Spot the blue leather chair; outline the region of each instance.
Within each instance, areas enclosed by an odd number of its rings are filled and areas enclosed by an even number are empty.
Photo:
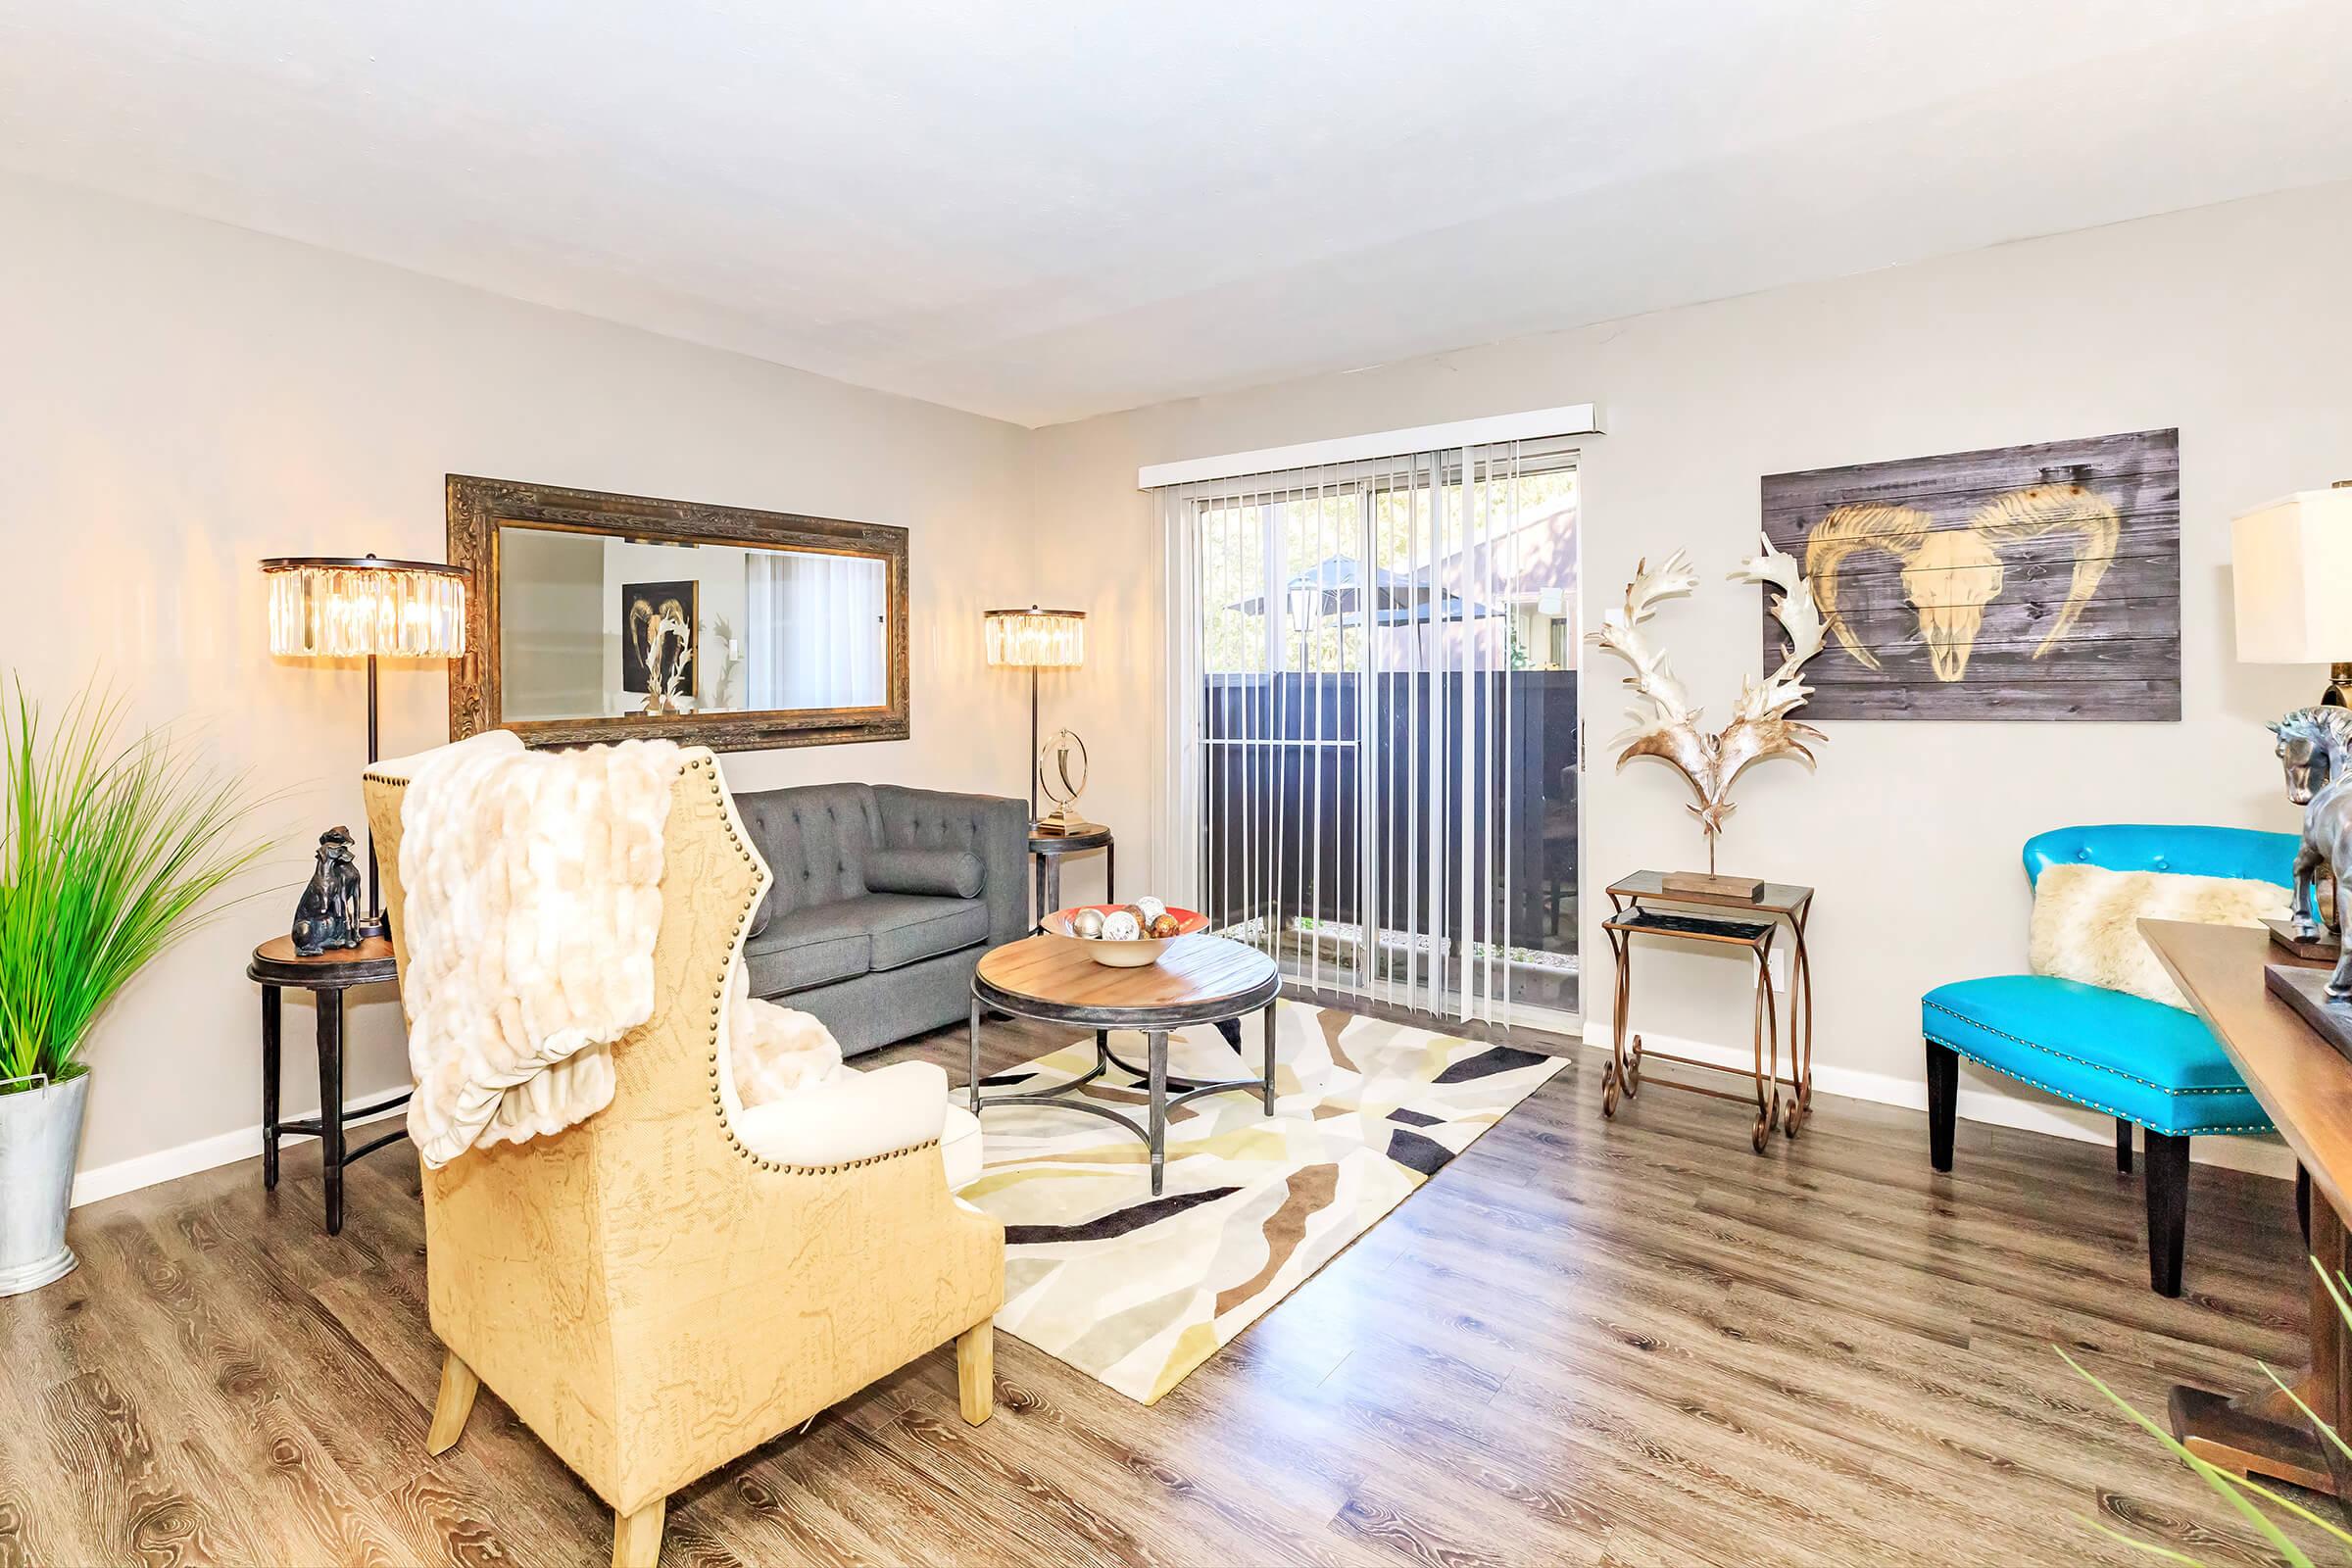
[[[2016,974],[1955,982],[1922,997],[1933,1163],[1936,1171],[1951,1170],[1960,1056],[2116,1117],[2118,1170],[2132,1171],[2132,1126],[2144,1128],[2150,1286],[2168,1298],[2180,1295],[2189,1143],[2195,1133],[2269,1132],[2271,1125],[2210,1030],[2194,1014],[2137,997],[2060,978]],[[2288,834],[2205,826],[2102,825],[2064,828],[2036,835],[2023,849],[2030,881],[2053,864],[2087,863],[2118,871],[2147,870],[2270,881],[2289,887],[2298,839]]]

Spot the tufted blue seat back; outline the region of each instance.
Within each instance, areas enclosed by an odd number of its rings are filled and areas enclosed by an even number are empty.
[[[855,783],[799,787],[736,795],[735,802],[753,841],[769,865],[774,884],[754,920],[754,928],[763,928],[771,918],[807,907],[853,898],[865,894],[864,858],[881,836],[873,789]]]
[[[2291,887],[2292,865],[2299,842],[2295,835],[2231,827],[2110,824],[2065,827],[2037,834],[2025,843],[2023,858],[2028,876],[2036,882],[2041,869],[2054,864],[2085,863],[2116,871],[2157,871],[2215,877],[2261,880]]]

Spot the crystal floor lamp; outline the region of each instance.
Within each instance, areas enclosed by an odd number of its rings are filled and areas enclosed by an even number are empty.
[[[986,662],[996,666],[1028,666],[1031,671],[1031,731],[1029,755],[1031,823],[1038,821],[1037,757],[1039,749],[1039,669],[1046,667],[1076,667],[1084,662],[1085,612],[1067,610],[1044,610],[1034,606],[1024,610],[994,610],[984,612]]]
[[[370,555],[358,558],[295,557],[265,559],[260,564],[270,584],[270,650],[275,656],[316,660],[366,659],[367,760],[370,766],[379,760],[377,659],[446,660],[463,656],[466,647],[465,569],[442,564],[381,559]],[[368,935],[386,934],[371,831],[368,843]]]

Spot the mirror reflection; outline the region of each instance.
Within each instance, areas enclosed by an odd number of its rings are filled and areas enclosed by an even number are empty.
[[[878,557],[766,549],[730,544],[656,542],[503,524],[498,528],[499,628],[504,718],[529,720],[878,707],[887,702],[888,562]]]

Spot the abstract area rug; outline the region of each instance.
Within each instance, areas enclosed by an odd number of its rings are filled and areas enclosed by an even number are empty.
[[[997,1325],[1137,1400],[1150,1405],[1379,1220],[1565,1064],[1565,1059],[1287,1002],[1279,1006],[1276,1114],[1268,1119],[1257,1096],[1242,1092],[1203,1097],[1171,1110],[1163,1196],[1152,1198],[1144,1143],[1092,1115],[1042,1105],[1001,1106],[984,1112],[985,1172],[957,1196],[1003,1219],[1007,1235],[1005,1300]],[[1212,1028],[1200,1027],[1171,1039],[1170,1076],[1203,1079],[1253,1076]],[[990,1091],[1038,1091],[1084,1074],[1096,1061],[1090,1037],[984,1082]],[[1147,1093],[1115,1064],[1080,1093],[1143,1116]],[[1146,1053],[1141,1035],[1113,1031],[1112,1054],[1141,1066]],[[1244,1053],[1257,1058],[1259,1020],[1244,1020]]]

